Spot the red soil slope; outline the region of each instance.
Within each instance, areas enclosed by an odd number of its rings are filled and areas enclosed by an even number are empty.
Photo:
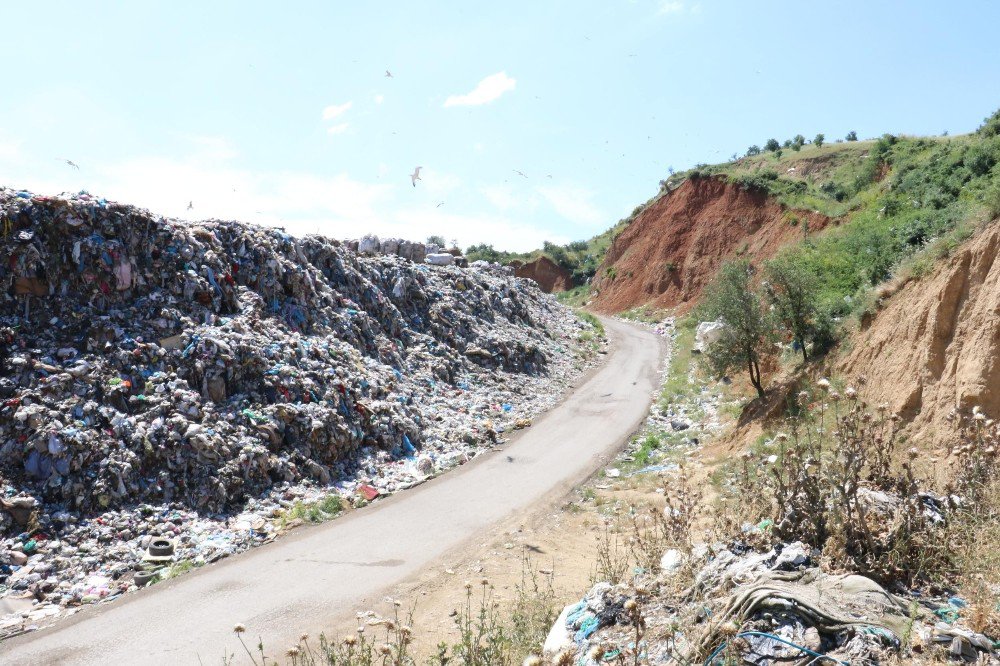
[[[594,280],[596,294],[591,303],[597,311],[612,313],[647,304],[660,308],[680,306],[681,311],[691,307],[725,260],[741,256],[757,259],[770,258],[784,245],[802,239],[806,221],[810,233],[823,229],[831,223],[830,219],[818,213],[787,209],[765,193],[744,190],[721,179],[701,178],[688,181],[649,204],[613,242]]]
[[[509,264],[515,268],[515,277],[529,278],[537,282],[542,290],[548,293],[554,293],[568,290],[573,287],[571,275],[568,271],[545,256],[541,256],[534,260],[524,263],[516,261]]]

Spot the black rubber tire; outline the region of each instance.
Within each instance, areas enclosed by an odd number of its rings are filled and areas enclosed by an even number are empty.
[[[158,576],[157,572],[151,571],[138,571],[134,576],[133,581],[137,587],[143,587],[154,581]]]
[[[148,549],[151,556],[168,556],[174,553],[174,543],[169,539],[161,537],[155,537],[150,541]]]

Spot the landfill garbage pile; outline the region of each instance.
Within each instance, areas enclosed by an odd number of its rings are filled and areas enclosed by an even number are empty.
[[[363,257],[336,241],[227,221],[181,222],[82,193],[49,198],[4,188],[0,190],[0,221],[3,225],[0,334],[0,539],[0,598],[14,582],[41,597],[72,573],[76,601],[97,589],[100,597],[115,593],[119,565],[135,563],[159,533],[175,537],[177,550],[213,558],[209,535],[226,555],[269,537],[259,518],[303,495],[302,487],[327,487],[352,498],[359,492],[367,499],[408,486],[472,456],[552,403],[589,361],[581,358],[577,343],[583,324],[529,281],[517,280],[495,264],[463,268],[415,263],[427,249],[421,244]]]
[[[642,572],[629,584],[598,583],[578,602],[565,607],[548,634],[543,650],[549,659],[566,652],[574,656],[572,663],[592,666],[639,653],[642,664],[803,663],[879,664],[897,660],[902,640],[910,641],[914,650],[929,651],[937,645],[950,659],[996,663],[997,653],[992,640],[965,627],[961,610],[967,603],[959,597],[935,599],[919,595],[896,596],[866,576],[854,574],[828,574],[819,567],[820,553],[798,542],[780,544],[761,554],[738,543],[697,546],[689,555],[674,549],[664,553],[660,573]],[[637,623],[640,627],[638,646],[635,639]]]

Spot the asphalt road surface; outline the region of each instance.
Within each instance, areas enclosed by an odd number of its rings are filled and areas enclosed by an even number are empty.
[[[332,620],[365,608],[364,604],[434,565],[443,555],[482,535],[500,522],[559,498],[605,463],[642,422],[655,391],[665,346],[663,340],[648,330],[611,320],[604,321],[612,345],[605,363],[564,400],[500,450],[482,455],[463,467],[327,524],[299,529],[284,538],[131,595],[107,605],[88,607],[54,626],[0,643],[0,662],[7,665],[70,664],[221,664],[224,653],[240,650],[231,629],[237,621],[246,625],[249,643],[261,635],[270,655],[281,654],[303,631],[315,636]]]

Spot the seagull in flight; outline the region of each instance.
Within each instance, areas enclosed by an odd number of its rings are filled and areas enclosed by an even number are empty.
[[[384,76],[387,78],[393,78],[393,76],[391,72],[387,69]]]
[[[187,206],[187,210],[192,210],[193,208],[193,201],[189,201],[189,202]]]
[[[440,202],[436,205],[436,208],[439,208],[444,205],[444,201]]]
[[[525,178],[528,178],[528,176],[519,170],[515,169],[513,171],[517,174]]]
[[[420,176],[420,172],[423,166],[417,166],[412,174],[410,174],[411,182],[414,188],[416,185],[416,180],[422,180]]]
[[[75,163],[71,160],[62,158],[58,158],[60,159],[68,165],[78,170],[81,168]]]

